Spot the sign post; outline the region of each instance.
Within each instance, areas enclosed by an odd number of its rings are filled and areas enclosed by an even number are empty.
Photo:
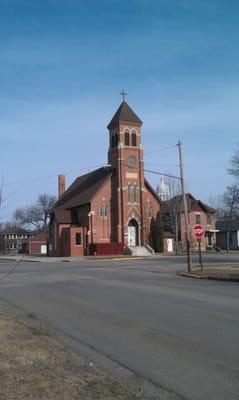
[[[201,239],[197,239],[199,248],[199,261],[201,269],[202,271],[203,269],[202,259],[201,248]]]
[[[203,269],[202,259],[201,248],[201,240],[205,235],[205,230],[203,226],[199,225],[195,225],[193,228],[193,236],[197,239],[199,251],[199,261],[201,269],[202,271]]]

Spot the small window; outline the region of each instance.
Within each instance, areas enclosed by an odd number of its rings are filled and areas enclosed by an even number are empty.
[[[209,214],[207,214],[207,225],[211,225],[211,215]]]
[[[132,146],[135,147],[137,146],[136,139],[136,134],[134,131],[131,135],[131,138]]]
[[[196,224],[200,224],[201,221],[200,214],[196,214],[195,217],[195,222]]]
[[[76,245],[78,246],[81,245],[81,233],[76,233],[75,236]]]

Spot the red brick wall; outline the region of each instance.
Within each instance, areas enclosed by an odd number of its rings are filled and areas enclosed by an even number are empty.
[[[193,226],[196,224],[196,214],[200,214],[200,225],[204,226],[204,227],[206,231],[215,230],[216,218],[214,215],[211,215],[211,224],[207,226],[207,213],[205,213],[202,209],[197,207],[195,210],[190,212],[189,215],[189,229],[191,237],[192,249],[193,250],[197,250],[198,246],[197,241],[197,239],[193,238],[192,233]],[[182,214],[181,217],[180,225],[181,239],[184,249],[186,249],[185,230],[185,225],[184,214]],[[201,248],[204,252],[205,251],[207,247],[207,236],[205,236],[205,237],[201,239]],[[214,244],[216,244],[216,232],[212,233],[213,239]]]
[[[111,239],[111,217],[112,211],[111,206],[112,208],[111,199],[111,181],[110,176],[109,178],[95,195],[92,201],[91,206],[91,211],[93,211],[91,219],[93,223],[93,243],[109,243]],[[100,208],[104,203],[107,207],[108,212],[106,217],[102,217],[100,214]],[[91,227],[90,225],[88,234],[89,236],[89,243],[91,243],[92,234],[91,233]]]
[[[136,125],[120,123],[118,127],[114,128],[118,130],[120,144],[119,148],[109,149],[109,161],[118,171],[112,179],[112,200],[115,219],[112,218],[112,231],[114,240],[122,241],[122,236],[124,237],[123,241],[126,246],[128,243],[127,235],[128,229],[128,225],[131,219],[135,219],[137,221],[139,228],[139,236],[141,245],[147,244],[149,239],[150,221],[152,219],[147,217],[146,212],[147,207],[151,206],[153,214],[155,218],[160,206],[159,202],[144,185],[144,175],[143,152],[141,145],[141,137],[140,126]],[[137,135],[137,147],[124,146],[124,133],[126,129],[131,132],[134,130]],[[128,185],[132,185],[137,187],[137,202],[132,204],[128,202]],[[131,167],[127,165],[127,160],[129,156],[135,157],[136,161],[135,167]],[[118,189],[123,187],[123,192]]]
[[[150,231],[151,217],[150,219],[147,215],[147,208],[150,207],[152,208],[152,217],[156,219],[156,217],[160,207],[158,202],[152,194],[147,188],[145,188],[146,190],[143,195],[144,203],[144,224],[145,236],[145,240],[148,245],[149,241],[149,237]]]
[[[85,237],[85,233],[86,233],[83,227],[66,227],[68,228],[63,228],[61,232],[61,256],[66,257],[72,257],[83,256],[84,254]],[[76,235],[78,232],[81,236],[81,244],[79,245],[76,244]]]
[[[71,257],[82,256],[84,255],[85,240],[85,236],[86,230],[82,227],[74,227],[70,228],[70,255]],[[80,245],[76,245],[76,233],[79,233],[81,236],[81,243]]]
[[[30,239],[29,244],[29,254],[41,254],[41,247],[42,245],[46,245],[46,241],[31,241]]]
[[[61,247],[62,237],[62,230],[66,228],[70,227],[70,224],[58,224],[54,221],[50,226],[49,231],[49,239],[48,243],[49,249],[49,254],[50,256],[59,257],[63,256],[65,251],[67,251],[65,247],[66,247],[65,245],[63,250]]]

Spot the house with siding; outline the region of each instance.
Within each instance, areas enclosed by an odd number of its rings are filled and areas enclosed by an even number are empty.
[[[30,233],[24,229],[14,226],[8,226],[3,228],[0,232],[0,252],[2,253],[11,254],[24,253],[28,253],[29,247],[28,238],[29,240],[30,234]]]
[[[227,240],[229,245],[229,250],[239,250],[239,216],[238,218],[234,218],[231,220],[225,219],[227,218],[221,219],[219,219],[216,223],[216,228],[218,231],[216,235],[216,241],[217,245],[220,249],[225,250],[227,249]]]

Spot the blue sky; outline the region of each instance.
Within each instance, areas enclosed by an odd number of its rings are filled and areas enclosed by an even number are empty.
[[[4,173],[6,203],[6,207],[1,213],[1,219],[10,219],[15,208],[35,201],[38,194],[46,192],[56,194],[57,184],[57,173],[66,173],[68,185],[78,175],[107,162],[108,136],[106,126],[121,102],[119,93],[124,88],[128,93],[127,101],[144,122],[142,131],[145,156],[145,168],[178,175],[178,162],[175,148],[163,149],[181,140],[184,146],[186,187],[195,197],[207,201],[210,196],[222,193],[232,179],[227,173],[230,158],[239,142],[238,128],[239,90],[239,1],[187,0],[87,0],[0,0],[0,133],[1,137],[0,156],[0,173]],[[157,185],[159,177],[146,175],[153,185]]]

